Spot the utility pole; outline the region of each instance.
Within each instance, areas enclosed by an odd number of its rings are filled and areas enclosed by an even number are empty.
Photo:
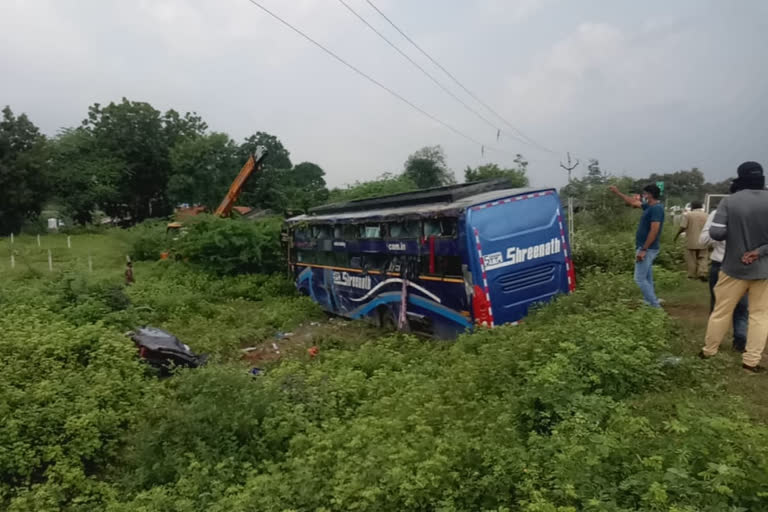
[[[567,156],[568,165],[567,166],[561,162],[560,165],[563,169],[567,171],[568,175],[568,183],[570,184],[572,180],[572,172],[580,163],[578,159],[576,159],[575,163],[572,165],[570,153],[568,151]]]

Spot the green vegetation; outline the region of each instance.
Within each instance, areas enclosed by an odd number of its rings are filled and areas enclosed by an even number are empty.
[[[516,188],[526,187],[530,184],[527,175],[527,169],[528,163],[521,154],[517,154],[515,160],[516,168],[504,169],[493,163],[479,166],[476,168],[467,167],[464,172],[465,182],[471,182],[483,180],[504,178],[509,182],[511,187]]]
[[[243,269],[273,271],[274,226],[205,218],[192,224],[171,250],[179,259],[155,260],[162,224],[73,236],[70,250],[64,235],[44,236],[39,249],[33,236],[15,238],[16,268],[10,269],[7,238],[0,253],[0,412],[0,508],[6,510],[214,511],[287,510],[519,510],[541,512],[662,510],[679,512],[768,509],[767,410],[738,396],[765,389],[729,366],[729,357],[703,362],[694,357],[702,331],[683,310],[703,306],[705,284],[688,282],[678,270],[671,242],[655,278],[673,316],[641,306],[623,246],[631,235],[624,230],[601,229],[588,215],[577,220],[576,261],[581,263],[578,292],[532,313],[521,326],[482,330],[449,344],[382,332],[350,322],[328,321],[313,303],[294,294],[292,283],[280,274],[233,274]],[[170,379],[156,380],[140,364],[124,331],[144,323],[171,330],[196,351],[213,355],[207,368],[180,371]],[[275,361],[243,359],[240,348],[271,345],[276,332],[290,330],[307,337]],[[136,284],[125,287],[121,276],[126,254],[147,258],[135,264]],[[247,373],[254,363],[267,371],[256,378]],[[54,272],[47,270],[47,249],[53,251]],[[315,359],[305,352],[309,344],[320,347]],[[260,239],[253,247],[237,240]]]

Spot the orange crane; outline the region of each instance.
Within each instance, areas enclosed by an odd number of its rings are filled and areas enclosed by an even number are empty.
[[[267,154],[265,146],[257,146],[255,153],[251,154],[248,159],[231,185],[229,190],[224,198],[215,211],[214,215],[224,217],[229,215],[246,182],[254,171],[260,171],[262,167],[262,163]]]
[[[251,154],[232,183],[226,195],[213,214],[220,217],[225,217],[229,215],[243,188],[248,179],[253,173],[261,170],[263,166],[263,161],[268,152],[264,146],[257,146],[256,151]],[[172,230],[180,229],[183,226],[181,222],[172,222],[167,225],[167,234]]]

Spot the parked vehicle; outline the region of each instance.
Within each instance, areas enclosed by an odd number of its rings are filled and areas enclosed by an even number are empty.
[[[504,180],[493,180],[323,206],[287,220],[286,249],[297,288],[332,313],[351,318],[369,318],[381,325],[404,326],[442,338],[450,338],[479,324],[491,326],[519,322],[532,306],[574,289],[575,279],[564,215],[555,189],[511,189]]]

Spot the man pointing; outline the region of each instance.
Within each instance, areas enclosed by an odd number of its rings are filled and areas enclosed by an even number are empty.
[[[659,252],[659,240],[663,226],[665,213],[663,205],[659,201],[661,193],[660,189],[657,185],[651,184],[643,188],[642,201],[621,193],[616,186],[609,186],[610,190],[630,206],[637,208],[642,208],[643,212],[637,229],[635,245],[636,249],[636,257],[634,278],[642,293],[646,304],[657,308],[661,306],[655,293],[652,270],[652,264]]]

